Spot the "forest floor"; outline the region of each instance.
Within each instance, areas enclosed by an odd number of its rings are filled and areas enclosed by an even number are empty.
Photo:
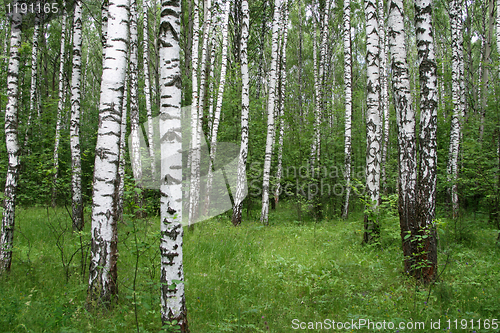
[[[401,332],[406,331],[435,332],[500,332],[500,248],[494,243],[498,232],[480,216],[462,218],[456,222],[444,218],[439,221],[439,281],[430,287],[421,286],[402,272],[402,254],[397,216],[387,216],[382,219],[382,234],[379,245],[362,246],[362,216],[354,213],[348,221],[330,219],[316,223],[294,221],[292,208],[285,204],[270,215],[271,226],[265,227],[256,221],[244,220],[242,226],[234,228],[227,214],[195,225],[193,230],[186,229],[184,241],[184,264],[188,321],[192,333],[249,332],[291,332],[300,331],[323,332]],[[81,235],[73,233],[67,211],[63,209],[18,207],[16,218],[15,245],[11,274],[0,278],[0,332],[160,332],[158,218],[133,219],[128,215],[119,227],[119,300],[111,311],[97,313],[89,312],[85,307],[88,269],[89,222]]]

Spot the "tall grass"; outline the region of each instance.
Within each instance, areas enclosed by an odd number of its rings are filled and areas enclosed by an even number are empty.
[[[362,216],[353,215],[349,221],[329,220],[315,223],[294,221],[291,207],[284,203],[279,210],[271,213],[271,226],[264,227],[256,221],[246,220],[241,227],[233,227],[228,216],[222,216],[197,224],[192,232],[186,229],[184,243],[184,264],[189,327],[193,333],[228,332],[295,332],[293,322],[356,321],[363,319],[375,322],[395,322],[424,321],[428,327],[420,331],[430,332],[430,322],[442,321],[440,332],[456,332],[454,319],[459,327],[462,319],[475,321],[476,328],[463,331],[492,332],[496,330],[477,330],[477,320],[500,318],[500,281],[499,248],[495,245],[496,231],[483,220],[461,220],[458,225],[445,219],[440,225],[440,280],[430,288],[418,285],[402,271],[402,255],[397,218],[388,216],[382,220],[382,237],[379,245],[362,246]],[[136,219],[127,216],[119,228],[119,300],[109,312],[91,313],[85,308],[88,264],[89,222],[82,235],[72,234],[68,213],[64,209],[20,208],[17,213],[14,255],[11,274],[0,278],[0,332],[133,332],[160,332],[158,218]],[[349,331],[333,329],[314,329],[308,331],[326,332]],[[374,331],[366,328],[352,331],[369,332]],[[134,290],[134,276],[137,269],[137,279]],[[398,329],[379,330],[393,333]],[[450,319],[453,326],[446,331]]]

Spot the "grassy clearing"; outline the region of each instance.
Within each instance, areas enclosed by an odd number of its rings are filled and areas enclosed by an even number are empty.
[[[500,250],[495,244],[496,232],[482,220],[462,220],[457,224],[443,219],[440,243],[440,273],[447,266],[429,294],[429,288],[420,286],[402,273],[402,260],[397,219],[389,216],[382,221],[383,235],[379,246],[362,246],[362,217],[353,215],[350,221],[329,220],[317,223],[293,221],[292,209],[284,204],[279,211],[271,214],[272,226],[264,227],[257,222],[245,221],[241,227],[233,228],[228,217],[222,216],[196,225],[194,230],[185,232],[184,248],[187,307],[191,332],[294,332],[292,320],[297,319],[301,322],[323,322],[328,319],[345,322],[363,319],[375,322],[426,322],[425,332],[432,332],[429,322],[441,320],[441,332],[498,332],[492,329],[477,329],[477,320],[500,318]],[[88,250],[89,225],[81,237],[72,233],[67,211],[42,208],[20,208],[18,212],[13,265],[10,276],[0,277],[0,332],[136,332],[135,305],[139,332],[155,332],[160,331],[158,286],[159,274],[158,219],[126,220],[119,228],[119,299],[113,310],[105,313],[89,313],[85,308],[88,262],[85,258]],[[310,332],[348,332],[352,330],[314,329]],[[134,276],[138,253],[139,257],[134,302]],[[467,330],[460,330],[463,318],[468,321]],[[370,332],[375,330],[361,329],[353,332]],[[475,329],[471,329],[471,319],[476,324]],[[397,332],[394,328],[379,331]],[[80,248],[84,244],[83,260]],[[452,327],[446,330],[450,319]]]

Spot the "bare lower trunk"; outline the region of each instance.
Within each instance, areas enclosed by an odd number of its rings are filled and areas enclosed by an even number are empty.
[[[346,184],[345,186],[346,192],[343,213],[342,217],[347,220],[349,212],[349,203],[351,187],[351,156],[352,152],[351,143],[352,104],[352,62],[351,39],[351,7],[350,0],[344,0],[344,25],[343,29],[344,47],[344,76],[345,98],[345,117],[344,152],[345,158],[344,168],[345,166],[344,176]]]

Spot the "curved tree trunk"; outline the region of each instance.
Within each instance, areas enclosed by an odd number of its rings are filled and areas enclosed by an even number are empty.
[[[94,171],[94,180],[92,210],[91,241],[91,257],[89,273],[88,306],[92,307],[96,305],[109,305],[117,293],[117,264],[118,254],[117,245],[118,241],[117,232],[117,201],[119,145],[121,126],[121,109],[123,102],[123,88],[127,64],[128,33],[129,5],[129,0],[110,0],[109,7],[109,16],[105,58],[102,77],[99,113],[99,126],[97,136],[96,153]]]
[[[84,227],[81,176],[82,172],[81,167],[80,134],[80,101],[81,97],[80,86],[81,62],[82,36],[82,4],[81,0],[76,0],[75,3],[73,29],[73,59],[71,109],[70,136],[70,140],[72,160],[72,207],[73,229],[80,232]]]
[[[236,193],[234,197],[234,203],[232,219],[232,223],[236,226],[241,224],[242,204],[244,197],[246,174],[246,167],[248,152],[249,118],[249,76],[248,67],[247,46],[249,34],[249,15],[248,0],[242,0],[242,16],[241,43],[241,47],[240,51],[241,61],[242,89],[241,134],[241,138],[240,153],[238,162],[237,185]]]
[[[19,171],[18,121],[18,89],[20,54],[19,50],[21,46],[21,25],[22,17],[20,13],[14,13],[12,16],[11,26],[10,49],[7,82],[7,92],[8,100],[5,113],[5,130],[6,146],[8,157],[8,162],[5,186],[5,196],[3,204],[3,210],[2,225],[0,243],[0,275],[6,272],[10,271],[12,256],[15,216],[15,204]]]
[[[345,149],[344,153],[345,155],[345,167],[344,176],[346,183],[346,193],[343,214],[344,219],[348,219],[349,209],[349,203],[351,187],[351,160],[352,156],[351,137],[352,111],[352,61],[351,38],[351,5],[350,0],[344,0],[343,12],[344,24],[343,36],[344,40],[344,76],[345,98],[345,145],[344,143]]]
[[[269,194],[270,174],[273,144],[274,140],[275,124],[274,114],[275,102],[275,95],[278,47],[278,37],[280,21],[280,12],[281,0],[275,0],[273,23],[272,41],[271,64],[269,79],[269,92],[267,108],[268,115],[267,126],[267,133],[263,173],[262,200],[262,208],[260,220],[263,224],[268,225],[269,200]]]
[[[184,287],[183,259],[182,194],[182,152],[181,109],[181,92],[180,49],[179,43],[180,29],[179,17],[181,13],[180,1],[162,2],[159,37],[160,53],[160,76],[161,88],[160,129],[161,163],[161,240],[160,244],[161,262],[161,313],[162,325],[178,325],[182,333],[189,332],[188,328]]]

